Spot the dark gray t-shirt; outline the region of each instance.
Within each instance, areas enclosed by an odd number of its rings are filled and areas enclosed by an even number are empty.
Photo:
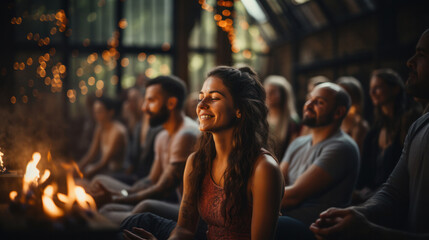
[[[426,113],[411,126],[406,137],[401,157],[397,165],[388,179],[377,193],[361,206],[355,208],[366,216],[370,220],[378,224],[384,225],[391,224],[393,218],[404,217],[405,224],[406,230],[416,233],[429,233],[428,227],[429,225],[429,146],[429,113]],[[406,212],[405,216],[399,215],[404,209]],[[398,218],[394,223],[398,224]]]
[[[295,208],[284,212],[284,214],[295,218],[309,225],[317,219],[320,213],[330,207],[344,207],[350,204],[352,192],[355,186],[359,170],[359,152],[358,147],[354,140],[341,130],[329,137],[329,138],[313,146],[311,135],[303,136],[298,138],[292,142],[285,154],[283,161],[289,162],[288,174],[289,184],[291,185],[313,164],[318,166],[327,172],[333,179],[333,184],[323,191],[318,194],[307,199]]]

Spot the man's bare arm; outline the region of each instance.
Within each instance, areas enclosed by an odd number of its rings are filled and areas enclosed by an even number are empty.
[[[154,184],[143,190],[137,192],[125,197],[116,197],[112,200],[117,203],[136,204],[141,201],[147,199],[159,199],[168,196],[182,181],[183,174],[185,165],[185,162],[180,162],[178,163],[173,163],[168,166],[163,172],[156,184]]]

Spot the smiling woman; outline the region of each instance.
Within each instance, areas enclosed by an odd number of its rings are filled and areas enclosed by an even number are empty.
[[[208,231],[204,233],[208,239],[273,239],[275,232],[284,183],[276,160],[271,153],[266,150],[268,137],[267,108],[265,104],[265,92],[255,73],[248,67],[237,68],[221,66],[212,70],[208,75],[199,94],[199,102],[196,110],[199,118],[202,135],[197,150],[188,159],[184,175],[184,190],[177,224],[173,222],[148,214],[133,216],[124,221],[122,227],[128,229],[137,226],[145,228],[159,239],[164,239],[178,237],[182,239],[191,239],[204,237],[195,234],[199,217],[207,224]],[[143,230],[135,230],[134,234],[144,236]],[[124,231],[131,237],[132,232]],[[156,220],[160,224],[153,224]],[[162,226],[157,228],[152,226]]]

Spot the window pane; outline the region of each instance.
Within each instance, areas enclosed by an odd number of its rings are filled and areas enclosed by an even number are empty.
[[[136,77],[140,74],[144,73],[147,78],[153,78],[162,75],[167,75],[172,74],[172,59],[170,55],[156,54],[152,54],[146,55],[144,52],[139,54],[129,54],[125,55],[121,62],[121,67],[123,67],[123,72],[121,81],[121,85],[123,89],[125,89],[134,86],[136,82]]]
[[[14,29],[15,33],[15,40],[20,43],[30,44],[35,47],[40,47],[48,45],[52,43],[58,43],[62,38],[60,31],[60,26],[63,33],[66,30],[64,26],[65,22],[59,21],[64,19],[59,17],[64,15],[64,11],[60,9],[60,1],[49,1],[37,2],[26,0],[17,0],[15,4],[16,13],[16,17],[12,18],[11,23],[17,25]]]
[[[189,70],[189,79],[190,77],[189,86],[189,92],[201,91],[200,90],[204,81],[206,77],[207,72],[212,69],[215,65],[215,58],[214,54],[210,53],[190,53],[189,55],[189,59],[190,59],[188,68]]]
[[[124,2],[124,14],[127,26],[124,30],[124,45],[129,46],[131,45],[136,46],[143,46],[160,47],[165,43],[172,44],[172,25],[173,11],[172,7],[173,3],[172,0],[128,0]]]
[[[208,48],[212,49],[215,48],[216,33],[217,29],[216,23],[214,19],[214,11],[211,12],[203,10],[201,12],[201,18],[200,22],[196,23],[192,30],[190,38],[189,43],[190,48]]]
[[[106,45],[109,38],[111,38],[116,27],[115,18],[116,20],[115,7],[116,1],[114,0],[95,1],[79,0],[70,0],[70,13],[71,17],[70,22],[70,26],[72,30],[71,38],[71,42],[75,44],[83,44],[84,46],[101,44]]]
[[[95,94],[97,96],[105,96],[114,97],[115,95],[116,86],[118,79],[116,75],[115,76],[116,61],[105,62],[98,53],[78,53],[74,51],[73,55],[70,59],[69,84],[69,88],[63,91],[66,92],[70,105],[71,115],[75,117],[80,114],[85,106],[86,97],[91,94]]]

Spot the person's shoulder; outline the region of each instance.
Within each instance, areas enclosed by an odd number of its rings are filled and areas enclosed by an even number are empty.
[[[264,153],[259,156],[257,161],[255,163],[255,168],[254,166],[255,172],[255,173],[259,171],[259,172],[270,173],[275,173],[278,171],[280,171],[279,164],[276,160],[272,155],[267,153]]]
[[[255,181],[259,182],[263,181],[267,183],[265,184],[271,185],[275,182],[282,182],[283,180],[283,176],[280,170],[279,164],[277,162],[271,154],[264,153],[259,156],[257,161],[255,163],[252,179],[253,184],[251,185],[255,184]]]
[[[183,121],[184,121],[182,128],[177,132],[177,134],[178,136],[183,135],[187,135],[196,136],[200,133],[197,122],[186,116],[185,116]]]
[[[356,142],[346,133],[341,130],[339,132],[335,134],[330,138],[326,140],[323,144],[323,149],[334,149],[339,151],[340,152],[347,152],[354,151],[358,153],[359,149]]]
[[[167,138],[168,140],[169,135],[167,130],[163,129],[161,130],[160,131],[156,136],[155,141],[156,142],[164,142],[164,144]]]
[[[127,127],[126,129],[125,125],[118,121],[114,121],[113,123],[114,129],[116,132],[122,135],[127,134]]]

